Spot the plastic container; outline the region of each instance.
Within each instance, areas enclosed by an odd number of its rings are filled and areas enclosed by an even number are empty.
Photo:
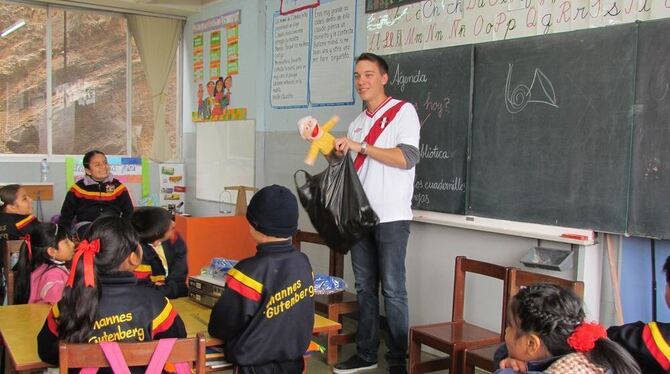
[[[558,271],[562,271],[570,269],[573,267],[573,252],[568,250],[555,249],[540,247],[532,247],[520,261],[523,264],[528,267],[535,268],[539,268]]]

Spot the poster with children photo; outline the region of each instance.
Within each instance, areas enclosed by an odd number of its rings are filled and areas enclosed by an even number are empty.
[[[194,103],[192,115],[193,122],[240,120],[246,119],[246,108],[235,107],[232,93],[233,81],[233,76],[239,73],[239,35],[240,9],[195,23],[193,27],[193,77]]]

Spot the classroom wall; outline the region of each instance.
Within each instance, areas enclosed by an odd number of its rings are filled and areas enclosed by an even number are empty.
[[[253,55],[257,57],[240,64],[241,73],[251,70],[258,72],[255,78],[256,87],[248,92],[248,117],[256,120],[257,137],[256,144],[256,186],[261,187],[275,183],[294,188],[293,174],[299,169],[304,169],[314,175],[325,168],[325,161],[320,156],[315,166],[310,167],[302,163],[308,148],[296,131],[296,122],[303,116],[312,115],[319,119],[326,119],[335,114],[343,118],[334,131],[335,136],[344,135],[350,121],[361,112],[362,104],[357,94],[353,105],[291,109],[273,109],[270,104],[270,93],[272,61],[272,28],[273,14],[279,11],[280,0],[262,1],[247,1],[233,0],[211,5],[199,15],[189,18],[185,31],[184,76],[184,92],[194,89],[188,85],[192,78],[191,49],[192,35],[191,30],[193,22],[236,9],[241,9],[243,21],[240,31],[240,58]],[[451,316],[454,258],[461,255],[506,265],[521,266],[518,260],[538,242],[534,239],[475,231],[423,223],[412,223],[407,253],[407,282],[410,306],[410,323],[414,324],[448,320]],[[474,277],[468,281],[467,291],[472,297],[467,299],[466,312],[473,321],[494,329],[499,328],[501,300],[491,295],[499,295],[502,285]],[[190,100],[184,100],[184,155],[189,189],[186,196],[189,212],[198,215],[218,215],[220,204],[195,200],[195,128],[189,116],[192,110]],[[357,0],[356,55],[365,50],[365,0]],[[328,254],[322,248],[305,246],[315,272],[327,272]],[[352,291],[354,286],[350,262],[347,255],[345,277]],[[305,212],[301,211],[299,228],[313,230]],[[249,12],[257,12],[258,26],[254,29],[248,29]],[[561,273],[547,272],[557,276],[575,279],[575,268]],[[566,249],[567,244],[542,242],[546,246]],[[234,94],[238,94],[239,84],[235,83]]]

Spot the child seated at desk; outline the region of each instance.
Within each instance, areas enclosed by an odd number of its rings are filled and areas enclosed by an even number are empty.
[[[18,263],[12,268],[15,272],[14,295],[14,304],[39,303],[55,304],[61,299],[69,273],[66,263],[72,259],[75,247],[66,230],[53,223],[43,223],[34,226],[32,230],[26,235],[24,243],[20,251]]]
[[[135,210],[131,216],[131,223],[138,234],[143,251],[142,264],[136,268],[134,272],[140,283],[150,285],[156,288],[168,298],[176,298],[188,296],[188,289],[186,283],[186,279],[188,272],[185,243],[175,231],[175,224],[170,213],[165,209],[158,207],[140,207]]]
[[[257,191],[249,203],[246,216],[249,222],[251,235],[258,244],[255,256],[242,260],[228,272],[225,289],[212,311],[208,328],[210,335],[223,339],[226,361],[233,363],[236,373],[278,373],[297,374],[302,372],[304,367],[303,355],[308,347],[314,323],[314,292],[312,270],[308,258],[293,247],[291,239],[297,229],[298,209],[296,197],[287,189],[276,184]]]
[[[510,302],[507,315],[508,322],[505,332],[505,342],[508,358],[503,359],[500,364],[501,369],[496,372],[500,374],[517,373],[578,374],[640,374],[640,370],[631,356],[620,346],[607,338],[606,331],[600,324],[586,322],[581,300],[573,293],[556,285],[546,284],[535,284],[520,290]]]
[[[670,358],[667,351],[670,340],[670,323],[654,322],[646,323],[639,321],[619,326],[611,326],[607,331],[609,338],[623,346],[634,358],[640,366],[644,374],[658,374],[670,372]],[[664,263],[663,270],[666,275],[665,300],[669,308],[670,306],[670,255]]]
[[[154,289],[138,285],[132,271],[141,263],[142,251],[133,228],[120,217],[101,217],[92,223],[86,234],[86,238],[80,243],[74,256],[70,275],[62,298],[50,311],[37,339],[39,357],[46,363],[58,365],[58,348],[59,340],[75,343],[96,343],[110,341],[138,342],[166,338],[185,338],[186,332],[183,322],[167,298]],[[145,368],[134,368],[132,372],[143,373]]]
[[[10,184],[0,188],[0,239],[17,240],[39,223],[35,216],[32,215],[33,201],[24,188],[17,184]]]

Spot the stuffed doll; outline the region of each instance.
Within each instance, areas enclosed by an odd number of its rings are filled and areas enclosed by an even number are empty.
[[[310,141],[311,145],[304,162],[313,167],[318,151],[327,156],[333,151],[335,140],[334,136],[330,134],[330,130],[336,125],[339,120],[339,116],[334,116],[328,120],[325,124],[320,125],[314,117],[308,116],[298,120],[298,130],[303,139]]]

